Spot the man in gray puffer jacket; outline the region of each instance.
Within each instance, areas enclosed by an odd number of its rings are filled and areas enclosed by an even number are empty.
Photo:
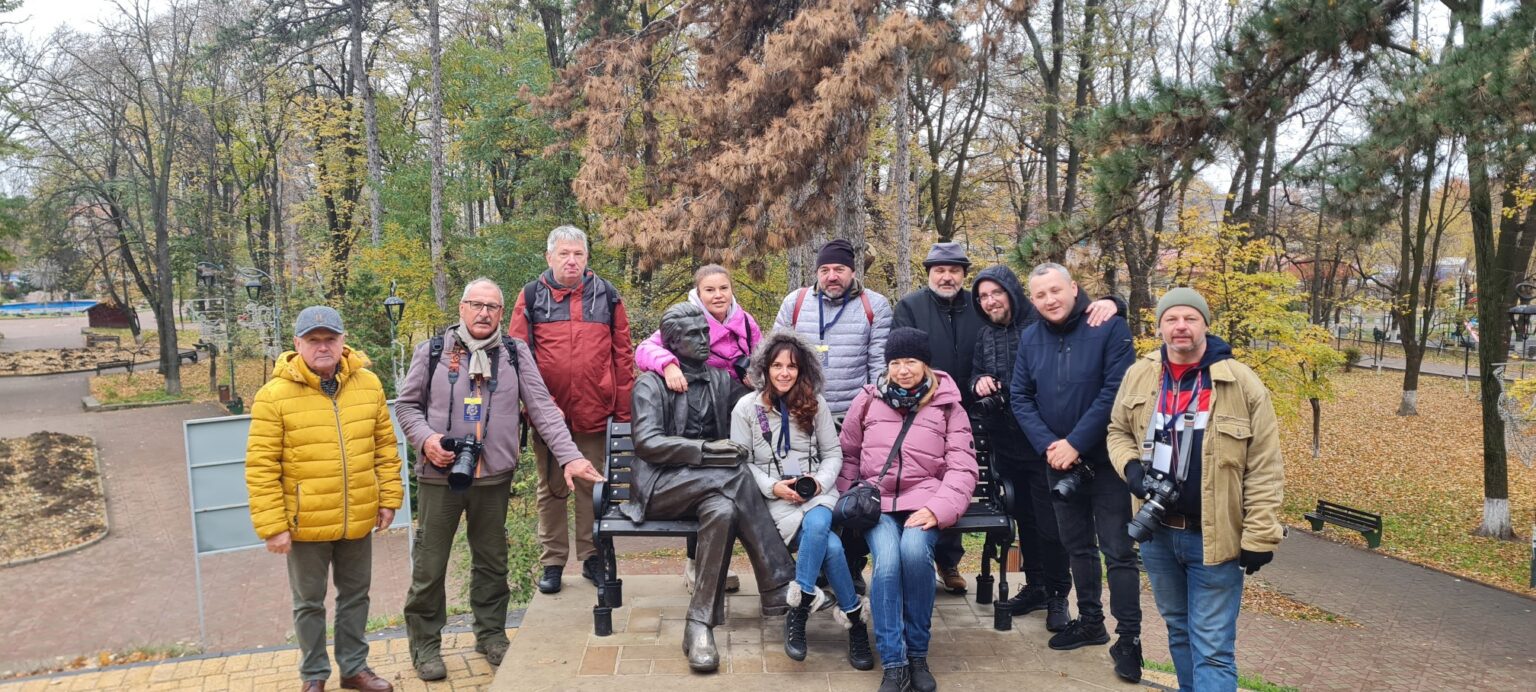
[[[795,331],[803,335],[820,356],[825,376],[824,397],[834,417],[840,420],[863,385],[875,383],[886,367],[884,356],[886,339],[892,323],[892,310],[889,300],[877,292],[864,288],[856,276],[853,246],[846,240],[834,239],[821,247],[816,259],[816,285],[811,288],[802,288],[785,296],[775,322],[775,328]]]

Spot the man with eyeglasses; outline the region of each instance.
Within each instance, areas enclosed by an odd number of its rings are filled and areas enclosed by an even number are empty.
[[[416,464],[418,523],[413,552],[412,582],[404,610],[413,664],[422,680],[441,680],[448,674],[441,656],[441,631],[446,622],[445,576],[454,538],[462,516],[467,524],[467,540],[471,555],[470,599],[478,650],[493,665],[500,665],[508,646],[505,624],[509,597],[505,523],[513,477],[520,454],[521,405],[530,421],[544,433],[555,458],[562,465],[565,487],[602,478],[569,437],[563,415],[546,387],[527,344],[501,332],[504,305],[502,290],[492,280],[479,278],[466,285],[459,307],[460,322],[416,347],[408,375],[400,387],[396,416],[408,441],[418,452]]]
[[[608,418],[625,423],[630,420],[632,390],[635,382],[633,350],[626,311],[615,287],[588,268],[589,252],[586,233],[572,226],[559,226],[549,233],[546,245],[546,259],[549,269],[523,287],[511,312],[509,332],[527,342],[575,444],[586,459],[604,459]],[[542,572],[536,586],[545,594],[560,592],[564,568],[570,558],[568,501],[575,499],[576,558],[582,561],[582,575],[595,584],[602,567],[592,540],[593,522],[592,483],[578,478],[571,489],[555,468],[563,456],[551,452],[553,430],[538,424],[532,439],[540,480],[537,495]]]

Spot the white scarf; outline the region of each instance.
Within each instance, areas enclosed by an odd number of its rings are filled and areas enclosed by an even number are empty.
[[[501,344],[502,339],[500,324],[490,335],[483,339],[475,339],[470,333],[462,322],[454,328],[454,333],[460,343],[469,351],[470,357],[467,369],[468,374],[472,377],[478,376],[489,381],[492,375],[490,361],[485,349]]]

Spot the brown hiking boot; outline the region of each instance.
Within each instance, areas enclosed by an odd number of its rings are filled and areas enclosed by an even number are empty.
[[[968,586],[964,578],[959,572],[957,567],[949,566],[936,566],[940,578],[946,591],[952,594],[959,595],[964,595],[967,591]]]
[[[366,692],[392,692],[393,688],[389,682],[376,675],[369,669],[365,668],[355,675],[342,678],[340,686],[344,689],[362,690]]]

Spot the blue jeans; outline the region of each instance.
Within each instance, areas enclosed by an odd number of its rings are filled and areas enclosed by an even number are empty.
[[[927,657],[931,633],[931,622],[935,599],[933,555],[940,531],[902,527],[906,513],[898,515],[882,514],[878,523],[865,534],[874,562],[869,594],[877,647],[884,669],[907,665],[909,657]]]
[[[800,528],[798,552],[796,556],[796,583],[804,593],[814,593],[818,574],[824,570],[829,584],[835,593],[838,606],[844,613],[858,609],[859,601],[839,537],[831,531],[832,514],[829,508],[822,506],[811,509],[803,515]]]
[[[1181,691],[1206,690],[1236,690],[1238,682],[1235,661],[1235,641],[1244,577],[1242,569],[1236,559],[1216,565],[1203,565],[1202,535],[1198,532],[1158,527],[1152,540],[1141,544],[1142,560],[1151,584],[1156,604],[1168,627],[1168,642]]]

